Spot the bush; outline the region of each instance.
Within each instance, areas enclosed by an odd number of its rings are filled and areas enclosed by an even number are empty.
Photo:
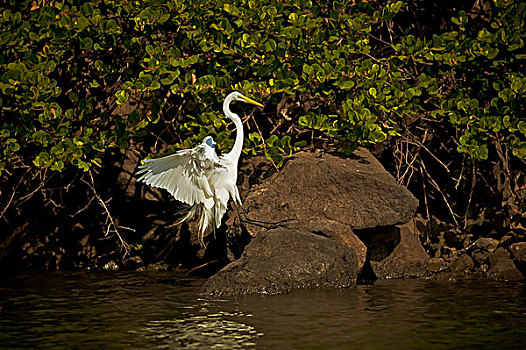
[[[400,28],[387,42],[386,35],[399,12],[406,11],[408,6],[399,1],[380,6],[372,3],[340,6],[328,2],[294,1],[288,4],[277,1],[221,2],[124,2],[105,1],[83,2],[70,1],[39,6],[29,0],[2,11],[0,78],[2,116],[2,169],[20,162],[59,171],[71,164],[85,171],[94,165],[101,166],[100,154],[110,147],[128,148],[129,141],[144,136],[146,127],[162,118],[164,105],[181,101],[177,96],[187,97],[199,104],[179,127],[183,138],[175,147],[190,147],[209,134],[214,134],[224,149],[232,143],[217,104],[231,89],[240,90],[263,99],[283,93],[300,96],[303,107],[297,118],[298,126],[320,130],[324,135],[339,139],[341,151],[349,153],[360,143],[377,143],[398,135],[406,120],[426,113],[444,123],[450,123],[459,130],[457,150],[475,159],[487,159],[489,142],[504,142],[518,158],[526,158],[526,121],[523,117],[526,80],[523,73],[524,15],[526,4],[498,1],[493,21],[479,30],[470,29],[469,15],[462,11],[450,20],[459,28],[427,39],[415,37],[408,29]],[[283,153],[288,154],[306,142],[291,143],[291,136],[272,135],[266,144],[267,156],[281,163]],[[247,140],[247,150],[263,146],[262,134],[252,133]],[[115,107],[134,100],[135,107],[123,116]]]

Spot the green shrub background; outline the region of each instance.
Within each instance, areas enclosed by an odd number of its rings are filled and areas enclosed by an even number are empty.
[[[190,147],[209,134],[214,134],[224,149],[231,145],[218,104],[230,90],[239,90],[269,104],[277,104],[272,96],[281,93],[301,96],[304,110],[295,121],[299,127],[315,129],[339,141],[342,150],[349,153],[360,143],[375,143],[400,134],[406,120],[424,114],[458,130],[458,151],[474,159],[486,159],[492,142],[502,142],[519,158],[526,158],[526,121],[524,115],[526,80],[524,76],[524,16],[526,4],[498,1],[491,21],[481,28],[470,28],[470,18],[462,11],[450,19],[456,30],[418,38],[407,28],[389,28],[408,5],[401,2],[355,4],[351,2],[273,1],[139,1],[53,2],[49,5],[38,5],[31,1],[12,1],[13,5],[2,11],[0,44],[2,48],[0,62],[2,169],[22,164],[59,170],[72,165],[84,170],[101,165],[100,154],[110,147],[128,148],[130,139],[140,139],[148,126],[168,117],[164,111],[167,104],[179,102],[179,96],[187,96],[198,104],[179,127],[183,139],[175,147]],[[306,142],[292,142],[296,135],[272,135],[266,141],[267,154],[280,163],[280,157]],[[115,107],[130,100],[136,101],[136,109],[126,115],[114,115]],[[258,149],[263,145],[259,134],[250,134],[246,149]]]

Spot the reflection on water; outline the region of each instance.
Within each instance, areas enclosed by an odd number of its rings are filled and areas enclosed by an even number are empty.
[[[306,290],[278,296],[255,295],[222,300],[199,297],[197,292],[203,281],[172,273],[118,273],[31,274],[0,277],[0,348],[146,348],[191,349],[398,349],[507,348],[511,349],[526,348],[526,288],[524,284],[507,284],[482,281],[465,281],[454,283],[408,280],[390,280],[343,290]]]
[[[157,345],[156,348],[166,348],[207,349],[211,348],[220,349],[241,349],[252,348],[256,346],[255,340],[259,335],[253,326],[247,325],[233,320],[230,318],[243,318],[247,315],[240,313],[219,312],[217,313],[202,315],[190,315],[182,319],[156,320],[151,321],[146,325],[137,331],[129,331],[146,338],[149,343]]]

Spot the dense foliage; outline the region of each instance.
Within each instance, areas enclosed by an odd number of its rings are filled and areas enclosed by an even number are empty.
[[[179,126],[180,140],[176,147],[190,147],[208,134],[214,134],[224,149],[231,144],[218,103],[230,90],[240,90],[275,105],[282,93],[299,96],[303,111],[298,113],[297,125],[322,131],[326,136],[339,138],[342,151],[351,152],[359,142],[382,142],[390,135],[397,136],[407,119],[424,114],[458,129],[458,150],[476,159],[487,159],[490,142],[503,142],[520,158],[526,158],[526,121],[523,114],[526,85],[524,74],[524,20],[526,4],[499,0],[491,17],[483,27],[470,25],[471,19],[463,10],[451,19],[458,29],[426,37],[417,37],[407,28],[392,28],[397,15],[409,6],[399,1],[384,5],[302,1],[207,1],[87,2],[65,1],[49,5],[18,1],[2,12],[0,79],[2,118],[2,150],[1,169],[20,163],[60,170],[70,163],[86,171],[93,164],[100,165],[100,154],[110,147],[128,147],[129,140],[144,136],[146,126],[168,116],[169,107],[190,100],[197,103]],[[294,133],[269,136],[265,150],[275,159],[305,142],[290,143]],[[253,149],[264,145],[260,133],[252,132],[246,146]],[[135,107],[125,114],[116,112],[116,107],[134,100]]]
[[[503,162],[526,159],[525,3],[511,0],[482,1],[437,9],[433,1],[375,1],[371,2],[290,0],[150,1],[21,1],[9,0],[0,11],[0,169],[2,207],[43,189],[42,179],[54,172],[71,171],[81,174],[104,166],[104,156],[110,149],[138,149],[143,155],[190,147],[200,142],[205,135],[213,135],[222,151],[232,146],[228,122],[222,118],[221,101],[232,89],[240,91],[266,104],[264,111],[243,114],[248,130],[245,152],[265,154],[278,168],[287,156],[307,145],[331,147],[349,155],[359,144],[402,142],[424,148],[436,158],[430,142],[438,137],[443,146],[434,146],[451,158],[475,161],[491,159]],[[398,178],[417,168],[415,160],[406,154]],[[464,165],[437,160],[448,169],[455,168],[460,183]],[[16,182],[21,172],[28,172],[38,184]],[[138,142],[147,142],[148,148],[143,150]],[[26,189],[17,197],[14,192]],[[512,176],[506,164],[506,175]]]

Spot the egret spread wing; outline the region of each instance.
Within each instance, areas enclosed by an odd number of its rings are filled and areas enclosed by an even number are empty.
[[[224,167],[223,166],[214,149],[206,143],[207,138],[200,145],[193,149],[183,150],[171,155],[162,158],[145,160],[145,164],[140,166],[139,180],[151,186],[159,188],[165,189],[176,199],[192,206],[196,204],[204,204],[206,208],[213,206],[213,200],[214,194],[210,186],[207,175],[215,169]]]
[[[239,101],[263,107],[263,105],[237,92],[232,92],[226,98],[223,104],[223,109],[225,116],[233,121],[236,129],[236,138],[233,146],[229,153],[218,157],[214,149],[215,143],[211,136],[207,136],[200,145],[193,149],[183,150],[163,158],[145,160],[138,173],[140,176],[139,180],[151,186],[166,189],[175,198],[191,206],[188,213],[181,222],[191,219],[196,211],[200,212],[199,230],[198,237],[202,245],[204,245],[203,238],[206,230],[209,226],[220,227],[222,218],[227,210],[229,199],[233,198],[235,204],[242,205],[236,185],[238,161],[241,154],[244,140],[243,124],[239,116],[231,111],[229,107],[231,102]]]

